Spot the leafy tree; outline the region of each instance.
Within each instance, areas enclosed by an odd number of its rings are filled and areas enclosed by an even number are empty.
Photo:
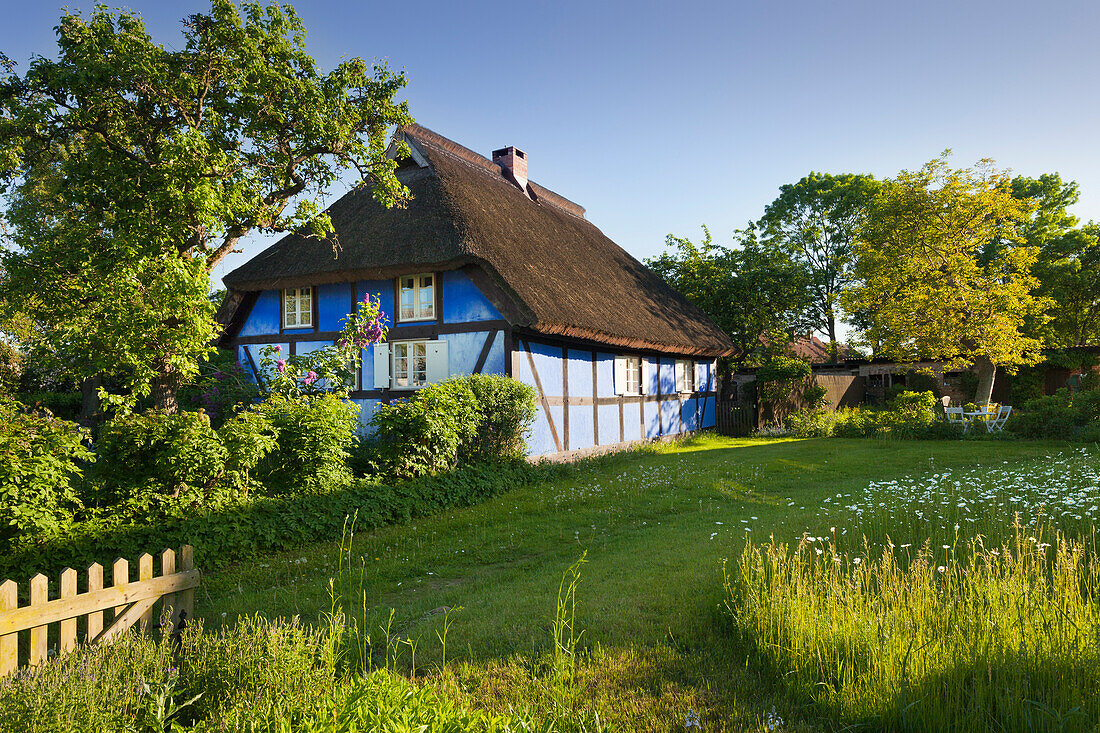
[[[807,288],[803,270],[790,261],[783,253],[760,245],[751,226],[735,233],[736,243],[734,247],[724,247],[713,242],[709,229],[704,225],[702,242],[696,244],[686,238],[668,235],[666,242],[667,252],[644,263],[699,308],[732,338],[739,352],[733,363],[740,365],[759,359],[761,352],[770,344],[773,348],[787,345],[794,333],[804,330]]]
[[[975,401],[989,401],[997,366],[1012,369],[1039,361],[1042,342],[1021,332],[1026,322],[1041,319],[1045,300],[1033,293],[1039,282],[1029,273],[1037,257],[1037,248],[1024,243],[1024,234],[1033,206],[1013,196],[1009,178],[986,160],[973,169],[951,170],[946,152],[916,172],[903,171],[894,179],[884,182],[860,228],[855,245],[857,284],[843,296],[845,308],[866,314],[865,338],[877,345],[876,355],[907,362],[936,357],[958,366],[974,364],[979,372]]]
[[[1027,244],[1038,248],[1038,259],[1032,271],[1040,282],[1039,293],[1048,298],[1049,322],[1029,324],[1028,332],[1045,340],[1049,346],[1062,347],[1093,343],[1100,339],[1100,226],[1091,222],[1083,227],[1066,209],[1079,201],[1079,188],[1075,182],[1063,182],[1058,174],[1045,174],[1036,179],[1020,176],[1012,180],[1012,190],[1016,198],[1034,203],[1035,211],[1023,231]]]
[[[835,359],[837,354],[837,322],[840,317],[840,295],[850,282],[852,271],[852,246],[860,219],[878,184],[872,176],[851,174],[835,175],[812,172],[796,183],[782,186],[779,195],[766,209],[758,224],[763,234],[763,241],[769,246],[777,248],[794,262],[805,269],[810,296],[809,320],[811,327],[829,338],[831,356]]]
[[[63,353],[84,355],[72,368],[85,378],[108,372],[125,380],[130,399],[152,392],[159,407],[175,410],[175,391],[208,354],[216,327],[209,295],[210,272],[252,231],[329,233],[332,225],[321,210],[322,196],[343,170],[351,168],[385,206],[400,204],[408,193],[394,175],[395,163],[386,156],[387,128],[410,121],[406,106],[392,101],[406,78],[355,57],[322,74],[306,50],[304,26],[290,6],[213,0],[210,11],[184,20],[184,42],[178,51],[155,43],[137,15],[97,6],[88,17],[66,12],[57,27],[58,60],[35,57],[22,77],[9,68],[0,85],[0,180],[8,197],[9,234],[16,253],[8,257],[4,299],[28,303],[45,336]]]

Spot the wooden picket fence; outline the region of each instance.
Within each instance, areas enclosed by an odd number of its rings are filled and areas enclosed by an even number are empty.
[[[160,576],[154,576],[154,557],[146,552],[138,558],[137,580],[131,582],[129,561],[119,558],[112,565],[112,586],[103,587],[103,566],[95,562],[86,570],[86,592],[78,593],[78,572],[68,567],[60,573],[55,599],[49,600],[49,578],[40,573],[30,579],[27,605],[19,606],[18,585],[9,579],[0,584],[0,678],[14,672],[19,666],[19,634],[29,630],[29,649],[25,658],[30,665],[40,664],[47,659],[50,624],[59,624],[57,652],[60,656],[73,651],[77,643],[78,619],[86,616],[84,642],[95,645],[109,643],[136,624],[144,633],[153,622],[154,604],[161,601],[161,613],[155,618],[170,617],[173,631],[177,630],[193,616],[194,588],[198,586],[200,574],[194,567],[192,546],[184,544],[179,553],[180,569],[176,568],[177,554],[169,548],[160,553]]]

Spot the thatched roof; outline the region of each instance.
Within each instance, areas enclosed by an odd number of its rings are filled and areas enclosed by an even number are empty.
[[[397,131],[413,151],[413,160],[404,161],[397,175],[413,194],[406,208],[386,209],[376,203],[368,189],[355,189],[333,204],[328,211],[336,232],[335,240],[289,235],[223,278],[230,291],[244,292],[314,283],[386,278],[414,269],[449,269],[471,264],[481,266],[509,301],[504,315],[519,329],[640,349],[709,356],[731,354],[734,345],[706,316],[584,218],[584,208],[532,182],[523,191],[505,175],[497,164],[417,124]]]

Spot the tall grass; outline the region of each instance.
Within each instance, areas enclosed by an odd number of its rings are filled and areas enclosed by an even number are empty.
[[[764,546],[748,545],[737,562],[724,566],[726,606],[735,637],[753,663],[769,669],[798,700],[809,702],[836,725],[866,724],[889,730],[933,731],[996,730],[1091,730],[1100,723],[1100,566],[1095,555],[1078,541],[1057,538],[1050,545],[1018,533],[1010,545],[988,550],[976,541],[941,562],[927,546],[912,553],[888,546],[877,559],[839,555],[804,541],[793,548],[773,542]]]

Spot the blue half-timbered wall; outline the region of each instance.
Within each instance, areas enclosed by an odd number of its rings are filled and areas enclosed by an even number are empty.
[[[715,426],[715,362],[695,359],[695,392],[679,395],[675,383],[675,356],[643,355],[642,395],[618,395],[615,383],[615,356],[628,353],[517,339],[512,347],[508,323],[464,270],[437,272],[436,320],[395,324],[395,279],[334,283],[314,285],[314,325],[310,328],[282,329],[281,292],[273,290],[261,291],[236,336],[238,357],[245,371],[255,379],[261,363],[260,350],[269,345],[281,345],[283,355],[303,354],[334,343],[350,310],[368,293],[381,299],[381,309],[390,319],[389,342],[419,339],[447,340],[448,375],[508,374],[535,387],[539,395],[538,413],[528,445],[531,456],[578,451],[684,433]],[[349,396],[360,409],[359,419],[363,430],[380,403],[409,393],[401,390],[374,389],[374,361],[369,351],[363,353],[359,388]]]
[[[538,413],[529,441],[529,454],[539,455],[595,449],[601,447],[686,433],[715,426],[716,364],[713,360],[693,360],[695,371],[695,391],[688,394],[677,393],[675,381],[675,357],[642,356],[643,395],[617,395],[615,380],[615,357],[626,353],[517,339],[512,357],[512,377],[534,386],[539,395]]]
[[[260,293],[236,336],[238,360],[253,380],[261,369],[261,350],[268,345],[281,345],[283,355],[303,354],[334,343],[344,325],[343,319],[367,293],[380,299],[382,312],[391,320],[388,341],[435,339],[448,341],[448,377],[475,373],[506,374],[506,323],[498,311],[464,270],[437,272],[435,320],[395,323],[395,279],[334,283],[314,285],[314,325],[308,328],[282,329],[281,291],[267,290]],[[374,363],[370,351],[363,353],[360,389],[351,393],[351,399],[360,409],[360,423],[364,428],[380,402],[396,396],[407,396],[407,391],[374,389]]]

